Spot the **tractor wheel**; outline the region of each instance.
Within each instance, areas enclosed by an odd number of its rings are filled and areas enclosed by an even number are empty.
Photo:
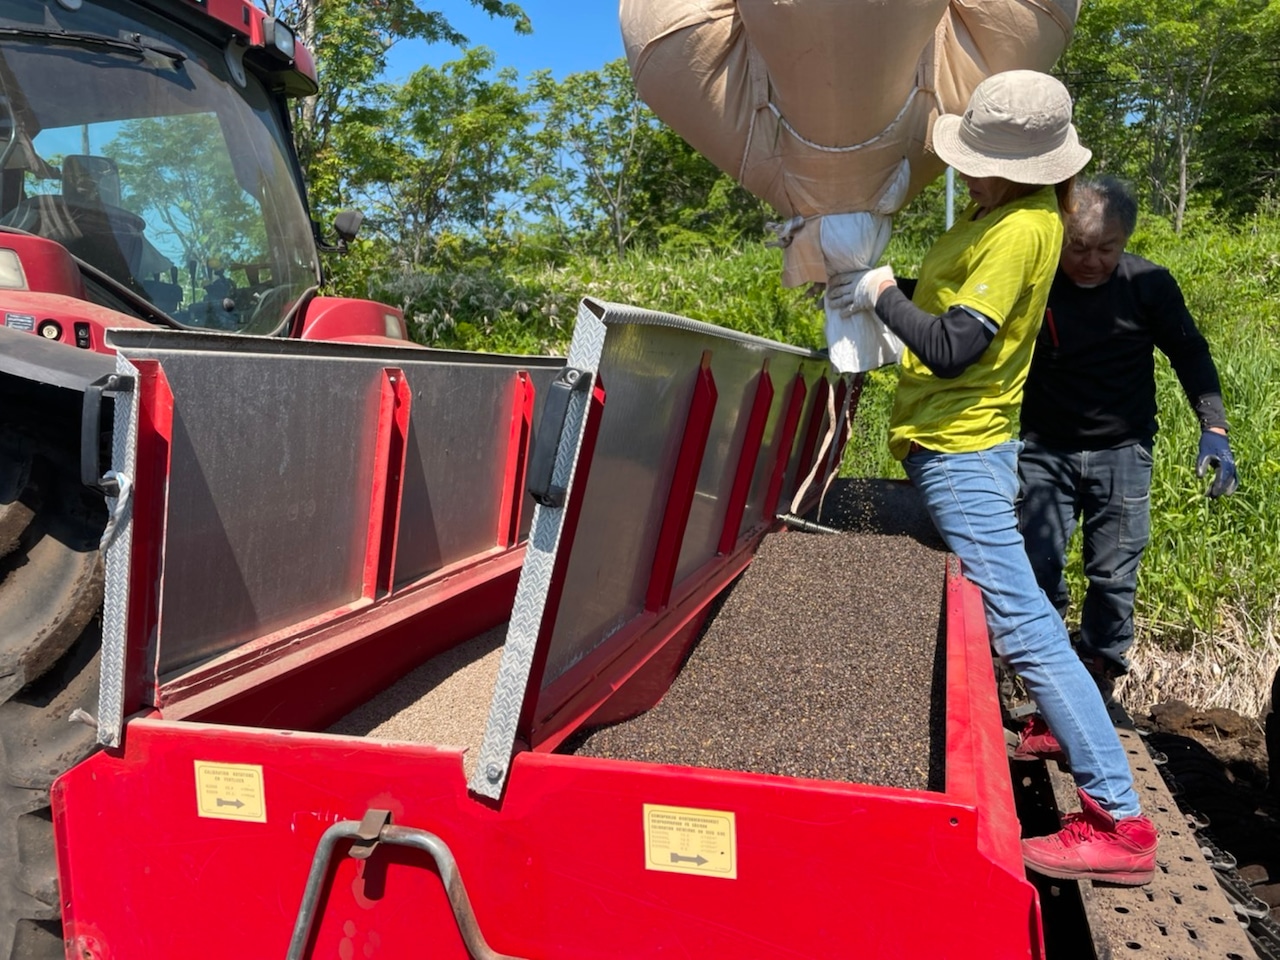
[[[49,417],[49,406],[29,407],[30,418],[21,417],[25,405],[0,396],[0,405],[7,407],[0,419],[0,957],[4,960],[53,960],[64,957],[49,791],[54,778],[96,750],[96,729],[76,718],[97,714],[103,575],[98,543],[107,516],[102,498],[81,486],[65,432],[65,418]]]

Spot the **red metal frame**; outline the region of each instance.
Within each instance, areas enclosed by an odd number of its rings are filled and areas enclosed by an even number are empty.
[[[1001,868],[1018,878],[1024,876],[1019,838],[1020,828],[1015,806],[1003,730],[998,711],[999,697],[980,590],[961,575],[959,560],[948,558],[946,586],[947,658],[947,721],[946,794],[983,812],[976,836],[979,849]],[[1037,956],[1043,953],[1038,907],[1034,914]]]
[[[144,719],[132,720],[124,750],[81,763],[54,784],[53,802],[67,936],[72,953],[87,960],[178,955],[197,941],[210,956],[284,956],[319,835],[336,820],[359,820],[369,808],[389,809],[396,824],[428,830],[449,845],[489,946],[507,955],[565,960],[671,955],[748,960],[783,957],[1040,958],[1044,955],[1036,894],[1022,873],[988,643],[976,590],[952,571],[947,580],[947,790],[937,793],[525,751],[516,755],[501,804],[481,803],[467,793],[461,751],[402,743]],[[463,959],[466,955],[430,857],[407,848],[381,847],[366,862],[340,858],[328,872],[309,956],[416,956],[429,940],[433,957]],[[731,879],[646,869],[644,804],[732,814],[736,876]],[[196,761],[259,769],[264,821],[246,822],[198,815]]]
[[[394,586],[395,557],[412,398],[403,370],[389,366],[384,369],[380,388],[374,459],[372,470],[373,479],[366,546],[362,594],[365,599],[372,600],[380,593],[390,593]]]
[[[765,518],[775,517],[787,468],[790,462],[794,441],[806,394],[806,387],[802,371],[793,380],[788,405],[781,428],[781,432],[778,442],[774,468],[770,481],[763,509]]]
[[[739,539],[739,534],[749,494],[774,393],[767,360],[761,370],[754,400],[745,431],[734,480],[727,507],[718,549],[721,554],[731,553]]]
[[[797,470],[795,483],[798,488],[813,467],[818,438],[827,410],[827,402],[831,389],[829,381],[824,376],[815,386],[813,404],[811,408]]]
[[[147,664],[146,657],[158,655],[150,644],[158,629],[159,605],[163,558],[153,546],[161,541],[167,507],[168,480],[173,433],[174,399],[166,376],[158,361],[138,360],[133,363],[137,370],[138,427],[134,469],[131,564],[127,591],[129,616],[125,639],[123,706],[125,717],[159,700],[155,660]]]
[[[174,956],[196,943],[211,956],[284,956],[317,843],[328,826],[384,808],[398,825],[429,831],[450,847],[485,939],[501,954],[559,960],[667,955],[744,960],[784,957],[1043,958],[1037,894],[1023,873],[997,690],[980,596],[951,559],[945,568],[946,783],[941,793],[553,754],[583,724],[614,721],[651,706],[664,694],[717,596],[745,569],[768,523],[737,537],[774,395],[767,368],[761,371],[726,507],[728,548],[679,583],[671,583],[688,512],[684,489],[697,472],[716,388],[704,355],[662,525],[666,546],[654,563],[649,596],[666,600],[627,623],[543,691],[542,677],[606,401],[604,384],[593,383],[573,490],[566,505],[537,647],[517,732],[529,749],[517,749],[499,802],[469,794],[461,749],[300,732],[334,720],[409,667],[502,620],[509,610],[523,551],[501,548],[386,597],[333,611],[192,671],[160,688],[164,716],[131,718],[122,750],[97,754],[57,779],[51,795],[68,952],[84,960]],[[340,859],[329,867],[309,956],[417,956],[426,940],[436,958],[467,956],[430,856],[404,847],[381,847],[367,860]],[[733,877],[657,870],[646,853],[645,806],[654,804],[733,817],[734,828],[715,840],[733,849]],[[140,430],[139,483],[164,484],[173,404],[157,364],[140,365],[145,430]],[[132,589],[145,610],[154,610],[162,509],[136,518]],[[370,532],[384,530],[393,495],[400,396],[388,371],[381,406],[387,482],[373,499]],[[239,770],[255,819],[201,805],[200,763]],[[782,428],[795,431],[803,405],[793,385]],[[145,618],[129,637],[131,652],[146,646]]]
[[[700,363],[667,500],[646,596],[645,610],[652,611],[660,609],[669,602],[684,536],[710,431],[718,397],[714,376],[710,368],[710,352],[705,352]]]
[[[513,546],[519,541],[522,516],[522,505],[524,501],[529,445],[531,441],[535,398],[534,386],[527,372],[521,371],[516,374],[506,463],[504,469],[503,488],[505,492],[500,509],[497,542],[501,546]]]

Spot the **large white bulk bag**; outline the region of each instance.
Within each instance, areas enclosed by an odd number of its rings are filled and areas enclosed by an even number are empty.
[[[1081,0],[620,0],[620,19],[626,51],[639,96],[689,144],[779,212],[785,220],[783,283],[789,286],[825,281],[836,273],[875,265],[889,239],[888,219],[940,173],[944,166],[928,147],[933,120],[941,113],[962,113],[975,86],[991,74],[1014,68],[1047,70],[1067,46]],[[833,360],[842,370],[865,370],[895,360],[901,347],[873,317],[845,318],[828,312],[827,332]]]

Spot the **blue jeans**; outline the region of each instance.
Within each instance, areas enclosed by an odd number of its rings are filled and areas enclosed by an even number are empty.
[[[992,647],[1024,683],[1065,752],[1078,786],[1117,819],[1140,814],[1140,806],[1127,759],[1094,681],[1071,646],[1064,622],[1035,581],[1018,526],[1014,503],[1018,492],[1017,461],[1021,442],[1009,441],[976,453],[948,454],[916,449],[903,462],[907,474],[921,494],[931,518],[952,553],[960,559],[965,576],[980,589]]]
[[[1125,653],[1133,644],[1133,614],[1139,565],[1150,534],[1150,491],[1153,459],[1150,445],[1138,444],[1097,451],[1063,451],[1028,440],[1019,458],[1020,498],[1018,506],[1019,522],[1036,580],[1064,618],[1071,598],[1063,573],[1068,545],[1077,524],[1082,521],[1083,568],[1088,583],[1081,611],[1079,653],[1100,672],[1117,677],[1129,670]]]

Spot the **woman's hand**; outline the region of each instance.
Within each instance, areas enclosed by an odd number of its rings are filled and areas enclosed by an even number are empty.
[[[885,265],[880,267],[837,274],[830,279],[825,295],[827,307],[838,310],[845,315],[873,309],[881,293],[890,286],[897,285],[891,266]]]

